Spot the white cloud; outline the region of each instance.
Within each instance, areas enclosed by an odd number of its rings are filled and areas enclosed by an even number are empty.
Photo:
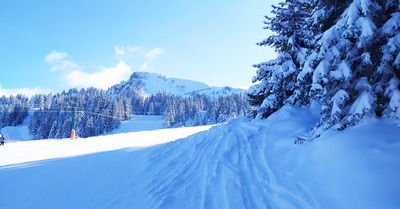
[[[145,54],[145,58],[150,59],[148,60],[153,60],[159,55],[163,54],[164,52],[165,51],[161,48],[156,48],[152,50]]]
[[[45,60],[48,64],[51,64],[61,60],[67,57],[67,52],[58,52],[54,50],[49,53],[51,54],[46,55]]]
[[[66,52],[58,52],[54,50],[50,53],[51,54],[46,55],[45,60],[51,67],[50,71],[56,71],[73,70],[78,68],[78,65],[70,61],[65,59],[68,55],[68,53]]]
[[[21,94],[30,97],[36,94],[47,94],[51,92],[50,90],[43,89],[38,87],[31,89],[27,88],[19,89],[3,89],[1,85],[0,86],[0,96],[4,96],[3,95],[7,97],[12,95],[16,96],[15,95]]]
[[[145,50],[141,47],[132,45],[127,45],[123,46],[114,46],[115,54],[116,58],[118,58],[119,62],[115,67],[98,67],[96,72],[89,73],[84,70],[85,68],[69,60],[67,52],[58,52],[54,50],[44,58],[50,67],[50,71],[63,71],[63,78],[70,87],[93,87],[106,89],[124,80],[128,80],[133,71],[123,60],[128,58],[133,55],[135,58],[139,58],[139,63],[143,60],[143,64],[139,67],[139,71],[145,71],[152,70],[152,64],[156,58],[158,56],[164,53],[163,48],[155,48],[149,51]]]
[[[141,47],[132,45],[127,45],[125,46],[116,46],[114,47],[115,51],[115,55],[119,58],[123,57],[121,56],[126,56],[134,52],[138,52],[138,55],[146,59],[151,61],[155,59],[158,56],[164,53],[164,52],[163,48],[155,48],[147,52]]]
[[[107,68],[103,67],[100,67],[98,72],[90,73],[83,72],[79,70],[75,70],[65,75],[65,79],[68,83],[70,85],[74,87],[94,87],[99,88],[106,89],[112,86],[121,82],[121,81],[129,79],[129,78],[132,73],[132,69],[126,64],[122,60],[114,67]]]
[[[78,65],[70,61],[64,60],[60,62],[52,66],[53,67],[49,70],[52,71],[56,71],[60,70],[63,71],[69,69],[74,69],[78,68]]]
[[[144,71],[148,69],[148,62],[145,62],[139,69],[140,71]]]
[[[115,46],[115,54],[118,55],[122,55],[126,53],[123,47],[119,48],[121,47]]]
[[[114,49],[115,47],[115,52],[116,56],[120,56],[134,52],[142,50],[142,48],[140,47],[136,47],[133,45],[128,45],[126,46],[115,46]]]
[[[139,68],[135,67],[135,69],[137,69],[140,71],[152,71],[153,69],[153,63],[158,56],[164,53],[164,49],[158,47],[151,50],[146,50],[141,47],[128,44],[130,45],[122,46],[116,46],[114,47],[115,51],[115,57],[119,60],[130,60],[134,58],[136,62],[143,62],[143,63]]]

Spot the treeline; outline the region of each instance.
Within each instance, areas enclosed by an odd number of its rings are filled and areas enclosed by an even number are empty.
[[[237,94],[215,98],[205,95],[196,94],[186,97],[171,94],[163,91],[153,95],[146,95],[142,88],[128,87],[118,91],[89,88],[79,90],[75,88],[55,95],[51,93],[47,95],[39,94],[29,98],[21,95],[8,97],[2,97],[0,101],[0,117],[1,127],[20,125],[28,115],[29,110],[33,111],[28,127],[31,134],[37,139],[60,138],[69,138],[73,127],[79,137],[87,137],[94,136],[109,132],[119,127],[122,121],[129,120],[131,114],[142,115],[162,115],[164,119],[164,127],[189,126],[194,126],[221,123],[225,122],[240,116],[244,116],[249,110],[247,95]]]
[[[132,109],[132,113],[138,115],[163,115],[164,119],[164,127],[168,128],[175,126],[193,126],[213,124],[222,123],[232,119],[246,115],[250,110],[248,102],[248,96],[241,94],[234,94],[227,96],[221,96],[215,99],[207,95],[201,94],[194,94],[189,97],[185,97],[173,94],[163,91],[153,95],[147,96],[141,88],[129,87],[115,92],[110,92],[114,95],[118,95],[127,97],[131,99]]]
[[[121,121],[129,119],[131,112],[131,100],[126,97],[121,97],[111,96],[105,91],[93,88],[79,90],[75,89],[55,95],[50,94],[46,96],[44,95],[37,95],[32,98],[33,108],[40,108],[34,112],[29,124],[29,130],[37,139],[58,138],[66,138],[70,136],[73,126],[79,137],[86,137],[98,135],[112,131],[120,125]]]
[[[2,128],[8,126],[16,126],[22,124],[24,120],[28,115],[29,107],[29,98],[25,96],[21,95],[16,95],[18,96],[14,96],[6,97],[4,96],[0,98],[0,128]]]
[[[246,95],[239,94],[235,94],[228,96],[221,96],[217,99],[214,99],[209,96],[202,94],[198,94],[188,97],[184,97],[162,92],[145,98],[143,111],[148,115],[163,115],[164,119],[164,127],[168,128],[174,126],[194,126],[211,124],[222,123],[237,117],[244,116],[249,111],[249,107]]]

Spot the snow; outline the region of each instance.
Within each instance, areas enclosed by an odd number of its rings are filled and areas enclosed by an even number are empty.
[[[33,136],[29,133],[28,126],[26,125],[19,125],[14,127],[12,126],[8,126],[1,129],[1,133],[3,133],[6,139],[6,142],[11,141],[25,141],[33,139]]]
[[[359,1],[355,0],[357,1],[354,1],[344,13],[344,14],[347,18],[347,25],[352,26],[354,22],[358,19],[360,14],[359,13]]]
[[[399,55],[397,55],[395,60],[393,64],[398,68],[400,68],[400,53],[397,54]]]
[[[351,69],[347,61],[346,62],[345,60],[341,62],[337,70],[329,72],[331,77],[336,80],[346,80],[350,78],[351,76]]]
[[[333,208],[337,209],[358,208],[399,208],[400,202],[400,128],[393,125],[393,119],[379,119],[368,117],[359,125],[340,131],[331,128],[312,142],[301,144],[293,143],[298,135],[307,138],[307,133],[319,119],[320,105],[315,105],[310,108],[287,105],[265,120],[255,120],[248,122],[246,118],[241,118],[182,139],[155,146],[139,148],[149,140],[171,140],[184,137],[186,130],[199,131],[190,128],[149,131],[111,135],[75,140],[45,140],[30,142],[9,143],[0,148],[0,157],[3,166],[0,166],[1,194],[0,208],[273,208]],[[48,159],[29,163],[15,164],[12,159],[27,155],[31,155],[29,159],[47,152]],[[81,150],[80,154],[70,153],[69,157],[57,158],[57,152]],[[100,149],[111,147],[119,143],[119,148],[115,147],[106,152],[100,152]],[[91,149],[99,149],[93,154],[89,154]]]
[[[326,80],[325,76],[327,71],[327,69],[329,65],[327,61],[326,60],[322,60],[317,67],[314,72],[313,77],[313,83],[318,83],[325,82]]]
[[[349,97],[348,93],[344,90],[340,89],[342,90],[338,90],[332,98],[331,101],[333,102],[332,109],[332,115],[339,114],[343,111],[341,110],[349,98]]]
[[[6,143],[12,141],[26,141],[30,140],[34,138],[29,132],[28,126],[29,124],[29,122],[34,112],[34,110],[30,110],[28,114],[28,117],[26,118],[25,119],[21,125],[15,126],[7,126],[1,129],[1,133],[4,134],[5,140]]]
[[[372,36],[373,35],[376,28],[375,24],[372,22],[370,18],[360,17],[358,20],[359,23],[361,28],[361,36],[368,37]]]
[[[358,91],[365,90],[370,92],[372,89],[371,85],[369,84],[368,79],[367,77],[361,77],[357,82],[355,88]]]
[[[119,90],[123,89],[129,86],[132,87],[138,87],[143,88],[146,94],[156,94],[161,91],[165,91],[176,95],[189,96],[195,92],[208,95],[214,98],[218,98],[219,96],[230,95],[236,93],[245,93],[245,90],[236,88],[226,87],[212,87],[206,84],[201,82],[183,79],[177,78],[170,78],[161,74],[144,72],[135,72],[128,81],[121,82],[110,89]]]
[[[164,122],[163,116],[153,115],[132,115],[129,121],[122,121],[120,126],[115,130],[110,133],[105,133],[105,135],[114,134],[126,133],[131,132],[148,131],[162,129]],[[24,120],[23,124],[16,126],[8,126],[1,129],[1,133],[3,133],[7,142],[24,141],[28,141],[34,138],[29,132],[28,125],[31,117],[34,111],[30,111],[28,117]]]
[[[156,130],[164,128],[163,126],[164,122],[163,116],[155,115],[132,115],[129,121],[122,121],[120,127],[110,133],[110,134],[125,133],[132,132],[147,131]]]
[[[392,116],[395,117],[400,118],[400,92],[399,90],[395,90],[394,92],[393,90],[393,94],[390,100],[389,107],[391,109],[392,109],[395,115]]]
[[[398,31],[400,28],[400,12],[396,12],[390,15],[393,17],[390,19],[383,25],[382,30],[383,33],[388,35],[391,36],[395,35]]]
[[[73,139],[75,140],[67,139],[37,140],[6,143],[6,146],[0,150],[0,166],[45,160],[56,158],[60,158],[83,155],[121,149],[129,147],[144,147],[173,141],[180,138],[184,138],[195,133],[209,129],[211,126],[199,126],[197,127],[193,127],[170,129],[164,129],[151,131],[147,131],[124,133],[94,137]]]
[[[349,112],[351,114],[357,114],[362,115],[370,111],[375,101],[375,100],[369,92],[363,92],[352,105]]]

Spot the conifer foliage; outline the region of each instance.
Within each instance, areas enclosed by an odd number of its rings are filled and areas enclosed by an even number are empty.
[[[307,1],[297,0],[289,0],[279,3],[279,6],[273,6],[272,14],[276,16],[272,17],[266,16],[265,28],[274,32],[275,34],[257,44],[263,46],[272,46],[279,55],[276,59],[254,65],[257,69],[257,75],[253,77],[253,82],[261,82],[253,86],[249,90],[250,103],[259,107],[254,114],[257,118],[265,118],[283,106],[286,102],[296,103],[302,95],[300,90],[295,86],[296,78],[300,70],[303,65],[311,43],[312,31],[307,29],[310,14],[309,9],[311,5]]]
[[[14,126],[22,124],[24,120],[28,115],[29,107],[29,98],[25,96],[19,95],[15,96],[11,96],[7,97],[4,96],[0,98],[0,128],[2,128],[6,126]]]
[[[50,139],[69,138],[71,135],[71,130],[75,129],[77,136],[84,138],[110,132],[119,127],[122,121],[129,120],[132,114],[141,115],[159,115],[164,117],[164,127],[191,126],[195,126],[213,124],[226,122],[235,118],[243,116],[249,111],[248,98],[246,95],[238,94],[227,95],[216,98],[203,94],[194,93],[187,97],[173,94],[163,91],[153,95],[146,95],[142,88],[133,86],[125,86],[127,87],[119,90],[112,89],[104,90],[93,88],[88,88],[79,90],[75,88],[68,91],[53,95],[52,93],[45,95],[41,94],[35,95],[30,98],[20,95],[0,98],[0,128],[7,126],[14,126],[22,124],[31,111],[31,115],[26,122],[29,130],[35,139]]]
[[[29,129],[36,139],[59,138],[69,138],[75,117],[75,129],[79,137],[86,137],[93,136],[112,131],[120,125],[121,121],[129,119],[131,111],[130,100],[126,97],[116,97],[111,96],[105,91],[93,88],[79,90],[74,89],[55,95],[50,94],[46,96],[44,95],[37,95],[32,98],[33,107],[36,109],[29,123]]]
[[[293,103],[297,100],[298,104],[308,104],[312,101],[317,101],[322,105],[321,118],[312,131],[313,139],[319,136],[326,130],[333,127],[341,130],[349,126],[353,126],[361,122],[365,117],[376,116],[400,118],[400,96],[399,92],[400,64],[400,23],[399,2],[391,0],[337,0],[333,1],[320,1],[314,4],[310,1],[308,9],[312,9],[311,15],[305,15],[303,20],[309,27],[304,27],[307,35],[312,30],[313,38],[305,43],[309,44],[303,60],[298,63],[296,71],[282,71],[282,57],[288,57],[288,53],[279,45],[268,44],[273,46],[279,54],[277,59],[268,62],[262,65],[256,65],[258,69],[255,81],[262,81],[252,87],[249,92],[252,98],[263,98],[262,102],[252,104],[258,105],[257,116],[267,116],[281,107],[285,103]],[[279,37],[273,36],[265,40],[288,40],[286,35],[282,33],[277,33]],[[283,20],[277,12],[272,12],[277,16],[268,19],[267,24],[275,24],[274,20]],[[291,3],[302,5],[300,1],[287,1],[279,5]],[[310,36],[303,35],[304,40]],[[275,28],[267,27],[275,32]],[[340,3],[338,7],[331,6]],[[281,72],[294,72],[285,74]],[[285,26],[285,21],[280,23]],[[274,7],[274,11],[278,8]]]

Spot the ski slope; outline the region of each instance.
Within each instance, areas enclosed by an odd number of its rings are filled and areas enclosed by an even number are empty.
[[[131,115],[130,120],[126,121],[122,121],[120,126],[114,130],[109,133],[105,133],[104,135],[108,135],[124,133],[146,131],[150,131],[154,130],[163,129],[164,120],[163,116],[153,115]],[[1,129],[1,133],[3,133],[6,139],[6,143],[9,142],[28,141],[33,139],[34,137],[29,131],[28,127],[31,115],[33,115],[33,111],[30,111],[29,116],[24,120],[23,124],[16,126],[8,126]]]
[[[24,163],[57,158],[62,158],[76,156],[121,149],[126,148],[141,148],[159,144],[165,143],[189,136],[195,133],[209,129],[211,126],[197,126],[199,127],[194,127],[170,129],[165,129],[150,131],[145,131],[124,133],[85,138],[78,138],[73,140],[69,139],[37,140],[8,143],[0,150],[0,166]]]
[[[394,120],[369,118],[358,126],[349,128],[343,131],[330,130],[312,143],[294,144],[295,136],[303,134],[318,120],[317,108],[301,108],[286,106],[266,120],[248,121],[242,118],[175,141],[184,135],[171,137],[171,142],[143,148],[143,145],[129,144],[134,138],[143,141],[165,139],[166,136],[181,133],[193,128],[172,129],[140,132],[142,138],[134,137],[128,133],[97,137],[80,141],[64,140],[59,141],[45,140],[42,145],[28,146],[28,142],[21,142],[0,147],[0,160],[9,154],[7,150],[12,148],[15,157],[26,154],[31,146],[38,153],[52,153],[51,149],[65,150],[84,150],[79,154],[71,154],[61,158],[53,153],[45,160],[37,160],[19,164],[11,163],[11,156],[0,165],[1,195],[0,208],[273,208],[387,208],[400,208],[400,129]],[[93,148],[113,146],[114,143],[122,146],[93,152],[85,152]],[[55,143],[51,147],[44,146]]]

